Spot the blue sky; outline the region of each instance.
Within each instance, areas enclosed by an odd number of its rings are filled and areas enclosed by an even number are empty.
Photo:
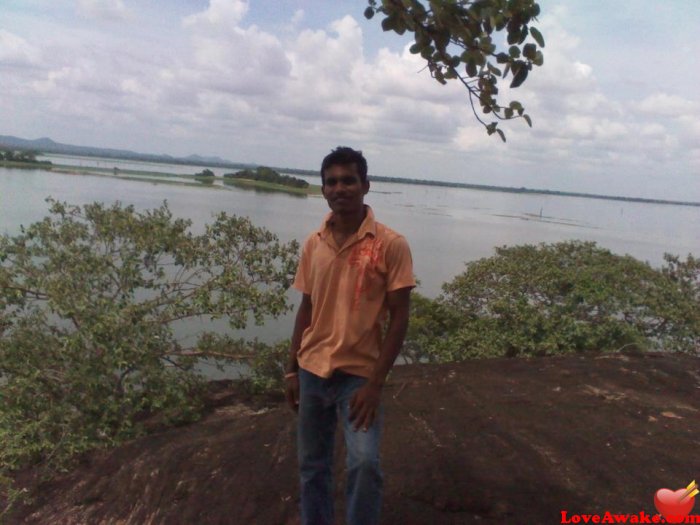
[[[0,9],[0,133],[32,138],[48,136],[60,142],[129,149],[152,153],[217,155],[235,161],[314,169],[331,148],[342,143],[362,149],[369,159],[370,174],[700,201],[700,74],[694,44],[700,21],[700,1],[609,0],[541,1],[542,12],[538,25],[546,39],[545,62],[521,88],[503,94],[523,102],[535,125],[530,130],[522,120],[504,124],[508,143],[486,135],[471,114],[466,94],[458,85],[441,87],[423,70],[420,59],[407,53],[410,38],[382,33],[378,20],[364,20],[364,0],[160,0],[1,0]]]

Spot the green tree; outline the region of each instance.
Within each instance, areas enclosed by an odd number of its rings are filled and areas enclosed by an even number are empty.
[[[224,174],[224,177],[230,179],[243,179],[260,181],[293,187],[306,188],[310,185],[306,181],[286,175],[281,174],[269,167],[259,167],[254,170],[250,169],[246,169],[233,173]]]
[[[443,286],[444,294],[434,301],[420,298],[408,336],[408,348],[422,348],[420,358],[436,361],[449,361],[477,357],[549,355],[576,352],[613,351],[631,347],[643,350],[658,349],[693,353],[700,350],[700,262],[690,256],[685,262],[667,255],[668,266],[658,270],[629,256],[616,255],[589,242],[572,242],[497,248],[495,256],[468,263],[465,271]]]
[[[532,68],[543,64],[544,38],[538,29],[531,24],[540,13],[540,6],[532,0],[368,0],[365,16],[370,19],[377,14],[385,15],[381,23],[384,31],[393,31],[402,36],[407,31],[414,34],[415,42],[410,49],[412,53],[421,55],[434,79],[444,85],[450,80],[457,80],[468,90],[470,103],[475,116],[490,134],[497,133],[505,143],[505,134],[498,127],[498,121],[522,118],[531,126],[531,120],[520,103],[514,100],[505,105],[499,102],[498,82],[511,76],[510,87],[517,88],[525,82]],[[485,122],[476,110],[475,101],[480,105],[482,114],[494,116],[496,120],[489,123]],[[502,38],[504,45],[498,37],[501,32],[505,33]]]
[[[298,246],[295,242],[283,244],[270,232],[253,226],[248,219],[219,214],[200,236],[189,232],[190,222],[173,218],[166,204],[155,210],[136,212],[132,206],[92,204],[79,207],[51,201],[50,216],[24,229],[18,236],[0,236],[0,463],[0,467],[11,468],[39,460],[58,462],[80,451],[103,445],[110,445],[141,432],[139,417],[154,412],[171,421],[195,418],[199,405],[198,391],[203,379],[194,372],[199,359],[232,361],[252,359],[255,346],[212,333],[204,333],[196,340],[184,340],[175,336],[177,325],[188,318],[226,318],[232,329],[242,329],[250,320],[261,324],[266,316],[276,316],[288,310],[285,294],[296,266]]]
[[[39,152],[35,150],[20,150],[17,155],[17,160],[24,162],[36,162],[37,160],[36,158]]]

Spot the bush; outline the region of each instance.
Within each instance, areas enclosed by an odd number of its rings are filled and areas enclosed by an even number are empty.
[[[691,353],[697,352],[700,344],[700,285],[698,260],[689,256],[686,263],[667,255],[667,266],[658,270],[629,256],[615,255],[591,242],[573,242],[497,248],[495,256],[468,263],[465,271],[443,287],[444,294],[434,301],[418,297],[406,346],[423,360],[448,361],[479,357],[550,355],[577,352],[612,351],[628,348],[645,350],[658,349]]]
[[[259,167],[254,170],[252,169],[246,169],[233,173],[228,173],[224,175],[225,178],[232,179],[243,179],[260,181],[294,187],[303,188],[309,187],[308,182],[298,178],[286,175],[283,175],[272,169],[267,167]]]
[[[13,468],[44,459],[56,464],[86,449],[116,443],[141,432],[140,417],[153,411],[172,421],[196,418],[200,405],[198,394],[202,379],[193,371],[198,359],[236,360],[251,358],[226,337],[207,332],[189,345],[175,337],[173,327],[187,317],[226,318],[233,329],[244,328],[250,319],[260,324],[266,316],[276,316],[288,310],[285,292],[294,276],[298,243],[281,244],[271,232],[253,226],[248,219],[219,214],[203,235],[189,233],[190,222],[173,218],[166,205],[139,214],[130,206],[93,204],[82,207],[51,201],[51,216],[22,230],[21,235],[0,237],[0,438],[0,467]]]
[[[266,392],[281,392],[284,388],[284,381],[285,367],[288,361],[290,340],[284,340],[272,345],[265,344],[255,340],[249,347],[251,374],[249,380],[253,391],[261,393]]]

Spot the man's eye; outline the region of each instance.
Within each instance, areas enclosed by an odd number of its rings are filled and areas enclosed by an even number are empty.
[[[326,185],[330,186],[334,186],[337,182],[337,180],[333,178],[330,178],[326,179]]]
[[[353,177],[344,177],[342,180],[343,184],[346,185],[353,185],[355,182],[355,178]]]

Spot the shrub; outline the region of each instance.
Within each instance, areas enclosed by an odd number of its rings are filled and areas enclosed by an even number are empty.
[[[633,347],[644,350],[658,349],[691,353],[697,352],[700,338],[699,262],[691,257],[685,262],[667,255],[667,267],[658,270],[629,256],[616,255],[589,242],[571,242],[496,248],[496,256],[468,263],[464,272],[443,286],[444,294],[434,301],[418,298],[409,333],[408,349],[422,347],[422,358],[435,361],[449,361],[477,357],[548,355],[577,352],[610,351]]]
[[[197,394],[202,380],[194,371],[198,359],[239,360],[250,356],[223,336],[207,333],[189,344],[173,335],[175,325],[192,317],[226,318],[233,329],[244,328],[250,319],[260,324],[266,316],[276,316],[288,310],[285,292],[291,282],[296,265],[297,243],[281,244],[271,232],[253,226],[248,219],[218,214],[202,236],[189,233],[190,222],[173,218],[166,204],[155,210],[138,213],[131,206],[92,204],[79,207],[51,201],[50,216],[22,230],[21,235],[0,237],[0,437],[0,467],[13,468],[41,459],[58,463],[76,453],[99,445],[110,445],[140,433],[140,415],[156,411],[172,421],[196,418],[200,404]]]

